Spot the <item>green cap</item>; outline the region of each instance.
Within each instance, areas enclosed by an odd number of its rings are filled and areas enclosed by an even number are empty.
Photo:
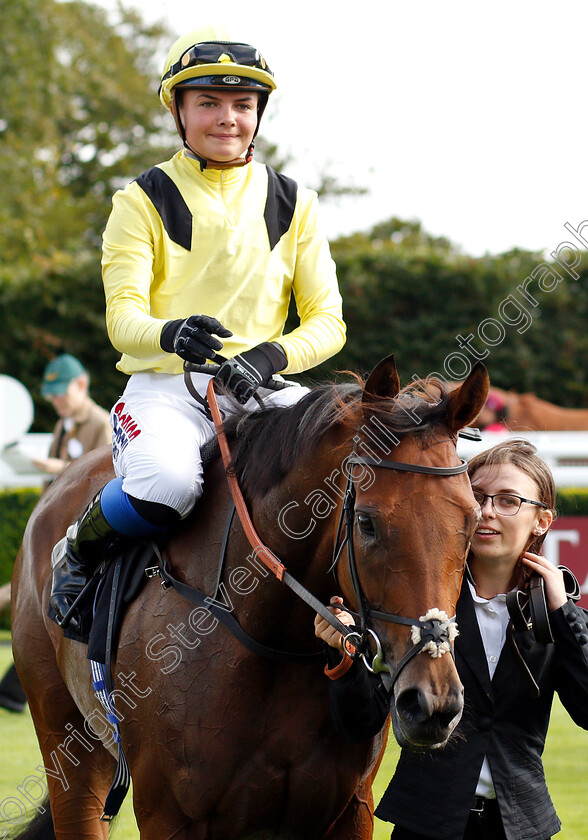
[[[85,369],[79,360],[68,354],[63,354],[53,359],[47,366],[45,370],[41,387],[41,396],[47,397],[64,394],[72,380],[86,373]]]

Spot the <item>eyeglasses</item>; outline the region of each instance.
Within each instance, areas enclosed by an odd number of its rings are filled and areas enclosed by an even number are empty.
[[[547,504],[529,499],[513,494],[497,493],[499,494],[485,494],[477,489],[472,492],[476,501],[482,508],[484,506],[486,499],[490,499],[495,512],[504,516],[515,516],[519,511],[522,503],[526,503],[546,509],[549,508]]]
[[[226,56],[235,64],[251,67],[261,70],[273,75],[265,60],[256,48],[248,44],[218,41],[212,41],[195,44],[185,51],[180,58],[164,75],[161,80],[162,82],[183,70],[194,66],[220,63],[221,57]]]

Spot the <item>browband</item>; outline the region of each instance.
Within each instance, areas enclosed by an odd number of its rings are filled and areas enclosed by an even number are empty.
[[[385,468],[403,471],[441,476],[453,476],[466,472],[468,467],[467,461],[460,459],[461,464],[451,467],[441,467],[427,466],[402,462],[382,460],[361,456],[353,452],[348,459],[348,463],[353,464]]]

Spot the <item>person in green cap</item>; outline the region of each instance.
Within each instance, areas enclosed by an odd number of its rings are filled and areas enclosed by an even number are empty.
[[[41,387],[41,395],[51,403],[59,418],[53,432],[53,437],[49,452],[47,457],[32,460],[36,467],[52,477],[62,472],[69,463],[92,450],[112,443],[112,433],[108,412],[97,404],[89,395],[89,374],[79,360],[70,354],[62,354],[53,359],[46,367]]]

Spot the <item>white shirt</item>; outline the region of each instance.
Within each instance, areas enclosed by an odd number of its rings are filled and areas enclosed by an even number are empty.
[[[474,608],[486,656],[490,679],[493,677],[506,637],[506,631],[509,620],[505,594],[499,594],[490,599],[486,599],[478,596],[472,583],[467,580],[474,604]],[[487,757],[484,758],[476,791],[476,795],[488,798],[495,798],[496,796],[489,764]]]

